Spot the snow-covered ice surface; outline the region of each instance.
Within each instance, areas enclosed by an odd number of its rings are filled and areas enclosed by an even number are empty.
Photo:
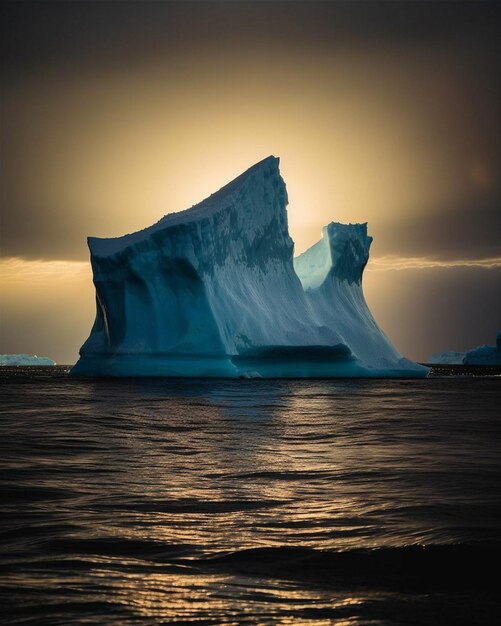
[[[52,366],[56,365],[55,361],[47,357],[39,357],[35,355],[21,354],[0,354],[0,366]]]
[[[88,238],[96,292],[97,316],[89,337],[80,350],[80,359],[71,372],[75,375],[110,376],[323,377],[425,377],[429,370],[402,357],[374,321],[362,292],[362,273],[368,259],[371,241],[365,224],[342,225],[334,222],[323,228],[321,241],[293,260],[293,242],[287,229],[287,191],[279,170],[279,159],[269,156],[192,209],[168,215],[146,230],[112,239]]]

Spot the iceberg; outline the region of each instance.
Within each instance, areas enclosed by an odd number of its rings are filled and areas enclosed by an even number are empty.
[[[501,365],[501,330],[497,330],[496,345],[494,346],[487,345],[479,346],[467,352],[464,357],[463,363],[469,365]]]
[[[56,365],[55,361],[47,357],[38,357],[37,355],[19,354],[0,354],[0,366],[9,366],[52,366]]]
[[[85,376],[257,377],[425,377],[429,370],[402,357],[374,321],[362,292],[362,276],[372,239],[367,234],[367,224],[341,224],[333,222],[323,228],[321,241],[293,260],[294,245],[288,231],[286,206],[288,202],[286,187],[279,170],[279,159],[270,155],[205,200],[187,210],[166,215],[159,222],[141,231],[115,238],[88,238],[96,297],[96,318],[89,337],[80,350],[80,357],[70,374]]]
[[[483,345],[464,352],[455,352],[453,351],[435,354],[429,357],[427,362],[430,364],[456,364],[473,365],[492,366],[501,365],[501,330],[497,330],[496,346],[487,345]]]
[[[448,352],[436,353],[431,356],[427,359],[427,363],[431,364],[450,365],[455,365],[462,364],[466,352],[449,351]]]

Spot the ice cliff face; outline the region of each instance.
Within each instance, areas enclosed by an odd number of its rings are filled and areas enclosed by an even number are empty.
[[[403,359],[375,323],[364,300],[361,284],[363,270],[368,260],[370,244],[366,224],[344,225],[332,223],[323,229],[322,239],[293,262],[293,243],[287,230],[287,192],[275,157],[266,158],[206,200],[186,211],[168,215],[156,224],[140,232],[113,239],[88,238],[96,290],[96,320],[72,374],[83,375],[244,376],[425,376],[427,369]]]

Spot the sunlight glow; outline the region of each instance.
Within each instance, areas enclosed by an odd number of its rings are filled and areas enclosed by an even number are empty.
[[[480,259],[465,259],[443,260],[424,257],[401,257],[389,255],[376,258],[370,260],[367,269],[369,271],[396,271],[416,269],[432,269],[439,268],[443,269],[464,268],[473,268],[492,269],[501,267],[501,257],[496,257]]]
[[[59,260],[29,260],[18,257],[0,258],[0,281],[3,282],[30,280],[63,280],[81,278],[90,278],[92,274],[90,264],[86,262]]]

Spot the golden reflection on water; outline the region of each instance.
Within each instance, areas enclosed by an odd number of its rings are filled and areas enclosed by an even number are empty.
[[[378,522],[370,516],[391,501],[402,499],[401,485],[371,475],[382,462],[398,465],[408,452],[407,443],[393,441],[397,455],[388,459],[388,443],[378,431],[367,431],[363,418],[383,409],[392,396],[383,388],[368,384],[347,384],[345,403],[357,406],[357,422],[342,426],[333,421],[333,410],[342,416],[343,406],[333,406],[332,397],[325,392],[325,383],[313,381],[306,386],[286,385],[270,388],[264,404],[257,406],[253,395],[245,391],[228,393],[224,385],[209,386],[204,394],[189,395],[183,387],[174,396],[157,386],[148,387],[139,382],[144,398],[133,406],[124,406],[125,417],[132,425],[129,436],[120,438],[123,454],[129,461],[122,467],[117,465],[112,480],[132,485],[130,509],[108,519],[104,534],[161,542],[175,550],[207,554],[217,551],[289,545],[317,547],[320,540],[324,549],[345,549],[351,547],[373,547],[381,541],[374,531]],[[141,435],[156,425],[172,430],[171,440],[156,441]],[[133,502],[146,499],[150,508],[136,510]],[[353,445],[353,437],[364,431],[364,445]],[[131,465],[135,475],[120,477],[120,471],[128,472]],[[108,501],[114,503],[113,487],[110,483]],[[91,398],[93,393],[92,383],[87,390]],[[392,536],[392,542],[399,543],[398,537]],[[398,534],[398,517],[394,520]]]
[[[256,624],[280,616],[280,624],[332,624],[332,619],[300,619],[293,613],[308,614],[308,610],[334,612],[339,609],[362,606],[370,596],[362,594],[358,597],[345,593],[301,586],[296,583],[280,579],[271,578],[264,580],[240,575],[163,573],[151,571],[151,566],[150,571],[140,575],[120,572],[116,573],[108,569],[95,569],[94,577],[103,581],[106,586],[112,586],[116,603],[124,605],[138,617],[152,619],[167,619],[175,615],[177,620],[194,621],[210,617],[225,624],[238,624],[247,618],[253,618]],[[352,624],[356,623],[351,619],[341,623]],[[239,617],[234,622],[231,618],[232,614]]]

